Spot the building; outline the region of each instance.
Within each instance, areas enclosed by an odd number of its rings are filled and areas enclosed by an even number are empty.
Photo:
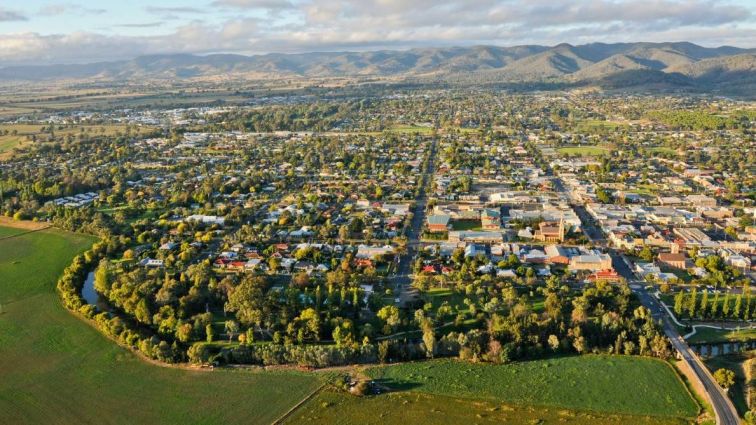
[[[546,242],[563,242],[565,234],[564,221],[560,220],[559,222],[543,222],[539,223],[539,229],[535,232],[534,238],[539,241]]]
[[[611,257],[607,254],[603,253],[592,253],[590,254],[578,255],[570,259],[569,268],[572,271],[580,271],[584,270],[594,272],[604,270],[613,270]]]
[[[427,216],[427,225],[430,232],[444,232],[449,230],[450,216],[445,214],[435,214]]]
[[[680,253],[660,253],[658,257],[658,262],[667,266],[679,269],[686,269],[686,259],[684,254]]]
[[[501,226],[501,215],[499,210],[489,208],[485,208],[481,213],[481,225],[484,230],[500,230]]]

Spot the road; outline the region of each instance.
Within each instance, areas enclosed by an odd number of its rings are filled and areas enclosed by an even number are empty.
[[[422,183],[415,201],[416,202],[410,226],[406,233],[407,241],[405,252],[398,257],[398,266],[393,279],[397,293],[400,299],[411,284],[412,267],[412,263],[420,244],[420,238],[426,215],[426,211],[428,198],[427,193],[431,183],[435,170],[437,150],[437,140],[434,139],[431,144],[427,169],[423,173],[421,177]]]
[[[679,354],[679,358],[686,362],[689,367],[694,373],[700,382],[701,386],[705,390],[716,415],[716,424],[721,425],[736,425],[741,422],[734,406],[726,394],[719,386],[709,371],[688,345],[673,324],[660,302],[645,289],[645,282],[637,278],[628,266],[624,257],[620,253],[612,253],[613,265],[616,271],[626,279],[633,291],[638,297],[643,305],[650,309],[653,318],[661,321],[665,333]]]

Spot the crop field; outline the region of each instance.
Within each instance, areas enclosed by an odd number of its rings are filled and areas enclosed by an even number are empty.
[[[592,412],[582,412],[556,408],[511,405],[490,401],[476,400],[415,392],[392,392],[380,395],[364,397],[356,397],[342,392],[326,391],[319,394],[300,408],[284,423],[288,425],[299,424],[303,425],[316,424],[381,424],[426,425],[491,424],[526,425],[538,424],[595,425],[680,425],[691,423],[686,419],[670,417],[630,416],[611,414],[599,414]]]
[[[697,415],[698,407],[670,365],[658,360],[637,357],[589,355],[557,358],[501,365],[473,364],[450,360],[409,363],[368,369],[367,374],[390,388],[447,396],[486,400],[523,406],[536,406],[602,413],[666,417],[691,418]],[[637,394],[645,394],[641,399]]]
[[[45,230],[0,240],[0,365],[0,422],[17,424],[128,423],[216,423],[269,424],[321,384],[316,375],[293,372],[197,371],[155,366],[146,363],[127,350],[116,345],[90,326],[64,309],[54,288],[58,276],[76,252],[84,251],[94,241],[90,237],[53,230]],[[0,238],[23,230],[0,227]]]
[[[563,147],[556,150],[561,154],[566,155],[591,156],[600,156],[609,154],[609,150],[606,148],[598,146],[578,146],[576,147]]]

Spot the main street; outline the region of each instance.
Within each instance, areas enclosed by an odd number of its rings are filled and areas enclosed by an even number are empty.
[[[422,174],[420,178],[421,182],[415,202],[415,207],[413,211],[413,216],[409,227],[405,235],[407,239],[405,252],[397,257],[398,264],[395,275],[393,278],[398,299],[401,301],[411,283],[412,268],[412,264],[420,244],[420,238],[425,219],[428,199],[428,191],[430,187],[435,170],[438,140],[434,139],[429,150],[427,167]]]

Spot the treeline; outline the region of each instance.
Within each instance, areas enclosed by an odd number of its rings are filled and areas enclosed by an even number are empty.
[[[698,110],[660,110],[648,112],[648,117],[674,128],[682,130],[717,130],[730,129],[749,128],[750,117],[745,113],[735,114],[728,116],[716,115],[709,112]]]
[[[164,339],[150,333],[132,321],[108,312],[97,312],[95,306],[85,303],[80,294],[88,274],[94,267],[100,259],[105,257],[113,246],[99,241],[88,251],[75,257],[71,264],[66,268],[57,283],[57,289],[65,307],[87,319],[99,330],[119,343],[127,347],[139,352],[149,358],[168,363],[180,362],[186,359],[185,348],[180,346],[177,342]]]
[[[704,320],[709,319],[714,320],[718,319],[725,320],[751,320],[756,319],[756,312],[752,305],[751,300],[750,287],[744,286],[743,292],[736,295],[731,294],[728,290],[722,297],[720,292],[715,292],[713,296],[705,289],[700,295],[695,287],[689,294],[681,290],[675,295],[674,302],[674,311],[677,316],[683,318]]]

